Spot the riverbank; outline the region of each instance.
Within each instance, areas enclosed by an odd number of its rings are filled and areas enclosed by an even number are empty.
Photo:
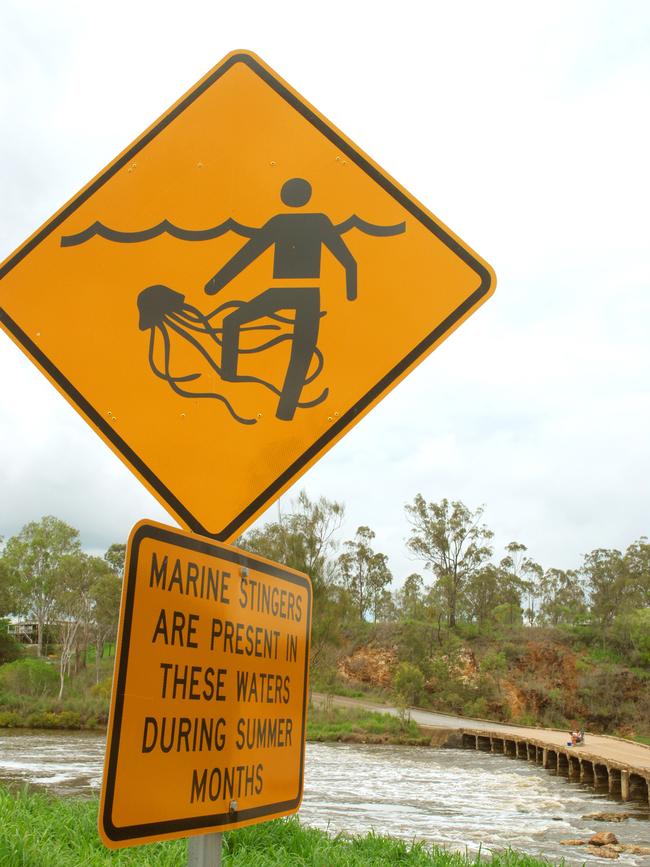
[[[306,737],[308,741],[406,745],[429,745],[430,737],[422,733],[418,726],[412,721],[361,708],[341,708],[329,705],[316,705],[309,708]],[[86,715],[80,710],[67,708],[51,710],[29,710],[26,714],[19,711],[0,711],[0,728],[43,730],[103,731],[105,727],[97,713]]]
[[[345,708],[326,704],[309,707],[307,727],[307,741],[333,742],[419,746],[429,746],[430,736],[423,734],[418,725],[409,719],[372,711],[362,708]]]
[[[175,867],[186,862],[186,842],[182,840],[151,844],[114,852],[104,848],[97,834],[98,800],[63,799],[23,791],[15,792],[0,786],[0,867],[36,865],[40,867],[100,867],[117,863],[125,867]],[[371,867],[381,864],[398,864],[407,867],[470,867],[477,860],[416,843],[410,843],[371,833],[362,837],[329,836],[325,832],[303,826],[296,818],[277,820],[226,833],[224,837],[223,863],[229,867],[301,867],[307,864],[317,867]],[[493,867],[548,867],[548,863],[510,850],[484,859],[481,863]]]

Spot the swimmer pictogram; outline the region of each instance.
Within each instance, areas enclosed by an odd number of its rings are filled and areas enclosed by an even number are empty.
[[[169,286],[156,284],[143,288],[137,298],[140,331],[149,331],[148,363],[155,376],[166,381],[173,392],[182,397],[217,400],[223,404],[236,422],[247,425],[256,424],[257,418],[243,416],[220,390],[191,388],[202,375],[194,369],[178,372],[172,367],[172,336],[196,351],[197,363],[207,364],[223,383],[254,383],[277,394],[276,419],[292,421],[297,410],[315,407],[326,399],[330,390],[325,386],[316,397],[301,401],[303,389],[322,374],[325,360],[318,344],[320,321],[327,311],[321,310],[321,263],[323,247],[329,251],[344,270],[346,300],[353,303],[357,297],[357,262],[341,236],[354,229],[374,237],[388,237],[404,233],[406,222],[388,226],[374,225],[355,215],[336,225],[325,213],[298,211],[311,200],[312,186],[306,179],[297,177],[287,180],[280,189],[281,203],[290,210],[275,214],[260,228],[248,227],[231,218],[214,227],[201,230],[183,230],[167,220],[143,231],[123,232],[96,222],[78,234],[61,236],[61,247],[77,246],[96,236],[117,243],[142,243],[166,233],[184,241],[210,241],[231,231],[249,240],[204,284],[203,291],[208,297],[220,292],[271,247],[273,251],[273,281],[292,281],[286,286],[273,285],[247,300],[229,300],[206,312],[187,302],[184,294]],[[260,353],[284,342],[290,342],[290,352],[282,386],[274,385],[262,376],[239,373],[241,356]],[[284,332],[252,345],[241,340],[244,332]]]

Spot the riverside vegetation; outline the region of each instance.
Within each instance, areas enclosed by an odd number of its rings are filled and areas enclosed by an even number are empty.
[[[423,572],[400,577],[396,590],[386,556],[376,549],[375,533],[360,526],[352,540],[340,541],[344,506],[324,498],[313,500],[303,491],[285,514],[237,540],[240,547],[308,573],[313,581],[314,599],[310,676],[312,690],[418,705],[458,714],[553,727],[569,727],[575,720],[590,730],[650,739],[650,544],[644,536],[623,551],[599,548],[585,555],[579,569],[542,568],[519,541],[510,543],[500,557],[495,555],[482,508],[471,510],[461,502],[428,502],[419,494],[405,509],[408,551],[422,564]],[[24,618],[33,624],[33,646],[19,645],[9,633],[6,620],[0,622],[0,725],[27,725],[37,727],[98,727],[106,722],[125,546],[114,543],[102,558],[82,552],[78,531],[56,518],[46,516],[5,541],[0,557],[0,617]],[[328,722],[330,733],[339,737],[361,727],[361,720],[339,721]],[[324,738],[325,727],[313,717],[312,731]]]

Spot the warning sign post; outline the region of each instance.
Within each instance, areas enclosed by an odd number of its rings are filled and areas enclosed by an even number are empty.
[[[235,548],[144,520],[136,525],[129,539],[100,813],[100,833],[105,844],[113,848],[242,826],[297,812],[302,797],[311,613],[311,583],[307,576]]]

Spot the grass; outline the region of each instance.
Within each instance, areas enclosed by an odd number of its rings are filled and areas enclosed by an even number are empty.
[[[639,743],[650,746],[650,737],[637,735],[633,739]]]
[[[422,735],[417,725],[411,721],[404,720],[396,716],[374,712],[359,708],[343,708],[331,706],[314,706],[309,709],[307,728],[307,741],[344,741],[349,742],[424,745],[429,744],[429,738]]]
[[[100,841],[96,830],[98,801],[65,800],[25,791],[14,793],[0,786],[0,867],[101,867],[105,865],[131,865],[135,867],[181,867],[187,860],[187,843],[183,840],[148,844],[115,851],[107,850]],[[495,867],[548,867],[548,863],[509,850],[481,861],[414,843],[384,837],[371,833],[362,837],[330,836],[321,831],[302,826],[295,817],[285,820],[277,820],[226,833],[224,837],[223,867],[375,867],[379,865],[402,865],[406,867],[468,867],[479,864]]]

